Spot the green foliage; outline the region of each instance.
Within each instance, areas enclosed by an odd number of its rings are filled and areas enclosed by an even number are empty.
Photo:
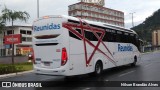
[[[0,19],[0,33],[2,33],[2,29],[3,29],[7,21],[12,22],[12,24],[13,26],[13,22],[16,20],[18,20],[25,21],[25,22],[29,19],[30,15],[25,11],[24,12],[22,11],[17,11],[8,9],[5,5],[5,7],[6,8],[2,9]]]
[[[2,33],[2,30],[5,26],[5,24],[1,16],[0,17],[0,33]]]
[[[24,21],[28,20],[30,16],[26,11],[22,12],[23,11],[17,11],[11,10],[5,7],[2,11],[2,17],[3,21],[7,22],[6,21],[12,22],[12,25],[14,21],[18,19],[22,21]]]
[[[0,67],[0,75],[3,74],[15,73],[18,72],[32,70],[33,68],[33,64],[31,63],[26,62],[28,63],[19,63],[14,65],[10,64],[1,64]]]
[[[131,29],[135,30],[138,34],[140,37],[141,38],[146,41],[151,42],[152,40],[152,31],[160,29],[160,9],[158,10],[157,11],[152,14],[154,15],[149,16],[151,17],[146,18],[146,20],[142,23],[132,28]]]
[[[19,72],[23,70],[23,67],[22,66],[8,65],[0,65],[0,74],[5,74],[12,73]]]

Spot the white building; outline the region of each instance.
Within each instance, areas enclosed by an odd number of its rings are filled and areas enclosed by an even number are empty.
[[[22,38],[20,39],[22,39],[22,43],[13,45],[15,46],[14,49],[14,55],[26,55],[30,52],[32,52],[32,26],[15,26],[11,27],[13,26],[9,26],[5,28],[5,29],[4,31],[3,29],[4,35],[8,35],[12,34],[12,29],[13,31],[14,29],[14,33],[13,34],[22,34]],[[11,54],[12,50],[12,45],[3,45],[5,50],[6,56],[12,55],[12,52]]]
[[[87,3],[89,1],[85,0],[83,0],[87,2],[81,2],[73,4],[68,6],[68,12],[69,16],[77,17],[80,18],[89,20],[93,21],[106,23],[119,26],[124,27],[124,12],[116,10],[109,8],[103,7],[104,2],[101,6],[101,3],[100,5],[92,3]],[[93,2],[97,0],[90,0],[92,1],[90,2],[94,1]],[[101,1],[103,2],[103,0],[98,0]]]

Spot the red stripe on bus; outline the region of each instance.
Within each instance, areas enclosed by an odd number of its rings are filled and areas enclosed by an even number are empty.
[[[102,40],[105,34],[105,31],[103,29],[99,29],[91,27],[90,25],[85,22],[86,24],[85,26],[83,25],[81,19],[80,20],[80,25],[71,24],[67,22],[68,23],[63,23],[63,27],[67,28],[67,29],[77,36],[81,39],[83,40],[84,46],[84,51],[85,49],[84,53],[85,53],[86,66],[88,66],[92,59],[96,51],[98,51],[108,58],[110,62],[111,61],[115,66],[116,64],[116,62],[107,55],[101,50],[98,48],[101,42],[103,45],[113,58],[114,58],[110,51],[104,43],[103,40]],[[84,31],[86,31],[83,29],[87,29],[91,31],[92,31],[93,34],[97,37],[98,41],[97,45],[96,46],[91,42],[87,39],[86,40],[85,35]],[[91,46],[94,48],[94,49],[90,57],[89,58],[88,60],[87,53],[86,42]],[[79,33],[74,30],[73,28],[81,28],[82,34]],[[98,36],[97,32],[102,34],[100,35],[102,36]]]

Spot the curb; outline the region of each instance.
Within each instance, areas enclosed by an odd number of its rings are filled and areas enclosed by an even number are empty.
[[[8,78],[12,77],[19,76],[26,74],[31,73],[34,71],[32,70],[28,71],[20,72],[8,74],[0,75],[0,79]]]
[[[150,53],[154,53],[152,52],[147,52],[145,53],[141,53],[141,55],[149,54]]]

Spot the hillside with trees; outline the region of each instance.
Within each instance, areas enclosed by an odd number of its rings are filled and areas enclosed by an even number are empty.
[[[152,40],[152,31],[156,30],[160,30],[160,9],[158,10],[151,15],[150,17],[146,18],[146,20],[142,23],[132,28],[131,29],[135,30],[138,34],[142,40],[149,42],[153,41]]]

